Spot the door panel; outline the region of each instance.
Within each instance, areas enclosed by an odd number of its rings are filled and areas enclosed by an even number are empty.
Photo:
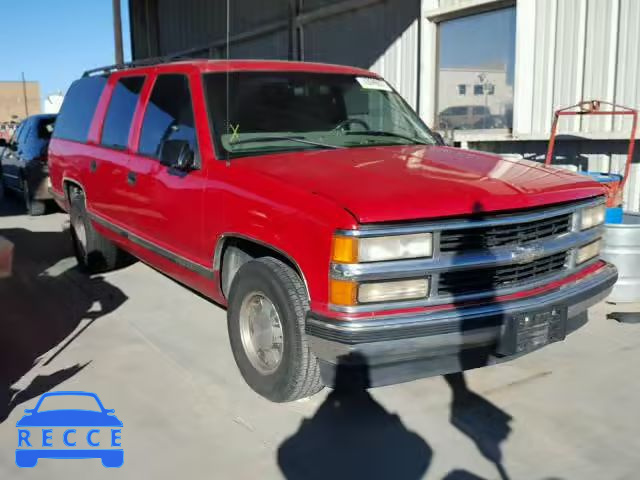
[[[128,148],[128,141],[134,115],[138,104],[141,91],[145,80],[145,76],[135,76],[117,77],[109,78],[109,85],[111,89],[111,96],[104,119],[100,145],[91,149],[91,154],[86,160],[88,181],[87,192],[88,202],[91,210],[110,222],[123,227],[127,225],[129,221],[130,198],[133,193],[127,181],[130,160],[132,156]]]
[[[203,188],[205,178],[200,166],[194,116],[188,77],[181,74],[163,74],[156,78],[143,118],[139,144],[139,155],[130,162],[130,170],[135,176],[135,184],[132,189],[131,225],[139,235],[161,248],[190,261],[201,264],[208,263],[202,236]],[[194,153],[197,162],[193,170],[185,171],[159,163],[163,145],[169,140],[185,142]]]

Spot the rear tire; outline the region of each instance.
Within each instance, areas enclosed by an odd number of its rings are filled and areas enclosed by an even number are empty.
[[[274,402],[287,402],[314,395],[322,389],[318,361],[311,351],[306,339],[305,328],[305,315],[310,308],[304,283],[293,269],[281,261],[271,257],[263,257],[244,264],[239,270],[232,283],[229,296],[228,319],[228,329],[232,351],[237,365],[245,381],[255,392]],[[265,304],[264,310],[270,312],[266,317],[260,317]],[[266,318],[266,323],[259,323],[260,318]]]
[[[22,186],[24,203],[28,214],[31,216],[39,216],[44,214],[46,210],[46,204],[42,201],[36,200],[31,198],[31,194],[28,182],[27,180],[23,180]]]
[[[89,273],[98,273],[110,271],[126,264],[131,257],[125,252],[95,230],[87,213],[84,193],[79,189],[72,189],[69,194],[70,198],[70,210],[71,226],[70,230],[74,251],[79,267]]]

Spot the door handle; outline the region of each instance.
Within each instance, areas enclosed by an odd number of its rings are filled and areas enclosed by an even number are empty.
[[[137,178],[137,174],[134,172],[128,172],[127,177],[127,182],[130,186],[134,186],[136,184]]]

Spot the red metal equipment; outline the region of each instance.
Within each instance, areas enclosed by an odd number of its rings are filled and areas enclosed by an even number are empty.
[[[610,208],[620,207],[622,204],[624,187],[629,176],[631,166],[633,159],[638,114],[635,109],[608,102],[596,100],[590,100],[581,102],[575,105],[558,109],[555,113],[547,152],[545,162],[546,165],[551,165],[553,156],[557,133],[558,122],[561,116],[593,115],[632,116],[632,122],[631,132],[625,168],[622,175],[612,174],[610,165],[610,171],[605,174],[595,174],[590,172],[605,188],[607,192],[607,206]],[[601,111],[603,105],[611,106],[611,110]]]

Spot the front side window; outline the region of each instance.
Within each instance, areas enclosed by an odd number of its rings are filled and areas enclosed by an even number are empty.
[[[197,152],[197,143],[194,116],[188,79],[185,75],[177,74],[159,75],[155,82],[152,92],[144,117],[139,147],[139,152],[148,156],[159,158],[164,142],[171,140],[182,140],[187,141],[193,152]]]
[[[373,78],[339,74],[321,74],[301,72],[235,72],[227,74],[213,73],[204,75],[207,103],[213,129],[214,142],[219,158],[229,158],[299,150],[349,148],[389,145],[434,144],[435,140],[426,126],[398,95],[384,81]]]
[[[113,148],[123,149],[127,147],[128,143],[129,132],[141,90],[144,83],[145,77],[140,76],[138,77],[125,77],[118,80],[113,91],[105,119],[103,128],[101,144]]]
[[[515,57],[515,30],[516,14],[515,7],[511,7],[444,21],[438,24],[439,52],[437,111],[436,125],[443,130],[512,128]],[[447,114],[450,107],[463,106],[467,107],[484,106],[483,113],[454,118]],[[462,96],[459,88],[461,84],[471,85],[473,95]]]

